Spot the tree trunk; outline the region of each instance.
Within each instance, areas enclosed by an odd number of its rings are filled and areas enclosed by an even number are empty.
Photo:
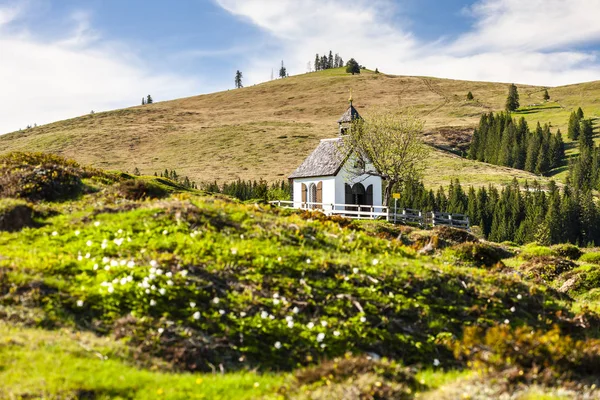
[[[394,185],[398,182],[396,181],[388,180],[388,184],[385,189],[384,193],[383,206],[389,206],[389,202],[391,197],[391,195]]]

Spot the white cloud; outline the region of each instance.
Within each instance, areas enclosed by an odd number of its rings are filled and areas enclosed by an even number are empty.
[[[91,109],[98,111],[120,108],[139,104],[143,95],[150,93],[157,100],[175,98],[197,93],[201,85],[197,79],[181,77],[173,74],[156,73],[149,69],[136,57],[136,53],[123,44],[103,41],[101,35],[92,28],[88,14],[81,12],[71,15],[72,32],[64,37],[50,40],[36,37],[26,30],[15,29],[10,23],[18,22],[25,8],[0,9],[0,53],[2,57],[0,64],[0,76],[2,80],[0,102],[0,109],[4,111],[0,120],[0,133],[10,132],[34,123],[41,124],[89,113]]]
[[[469,31],[453,39],[441,39],[430,43],[420,40],[409,31],[410,23],[393,21],[400,5],[389,0],[358,0],[351,2],[343,0],[282,0],[275,2],[268,0],[215,0],[226,10],[254,24],[279,41],[280,52],[252,57],[246,76],[253,83],[266,79],[271,67],[283,58],[286,62],[290,73],[305,73],[307,60],[314,60],[315,51],[321,53],[332,49],[344,57],[354,57],[363,64],[390,73],[410,75],[424,75],[463,79],[512,82],[547,85],[558,85],[600,79],[598,59],[595,53],[577,50],[577,45],[600,42],[600,25],[593,21],[600,12],[600,3],[596,0],[481,0],[467,10],[476,20]]]

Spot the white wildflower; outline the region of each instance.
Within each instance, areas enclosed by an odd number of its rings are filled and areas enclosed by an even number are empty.
[[[275,342],[274,346],[276,349],[280,349],[282,345],[281,344],[278,340],[277,342]]]
[[[127,264],[127,260],[120,260],[119,262],[120,266],[125,266]]]
[[[159,334],[162,334],[164,332],[164,328],[160,327],[162,328],[158,328],[158,330],[157,330]]]
[[[77,236],[81,235],[80,234],[80,231],[78,230],[77,230],[73,233]]]
[[[287,316],[286,315],[285,320],[289,322],[289,321],[293,321],[293,317],[291,316]]]
[[[82,307],[84,304],[83,300],[78,300],[76,303],[78,307]]]
[[[156,260],[151,260],[150,263],[151,267],[156,267],[158,264]]]
[[[353,268],[353,272],[354,274],[358,274],[359,270],[358,268]]]
[[[435,358],[437,359],[434,359],[433,364],[436,368],[437,367],[441,364],[439,360],[439,359]]]
[[[194,302],[190,302],[189,304],[191,308],[195,308],[196,307],[196,303]]]
[[[505,319],[504,322],[504,324],[509,324],[510,323],[509,319]]]
[[[88,259],[92,256],[91,255],[90,253],[86,253],[85,258]]]
[[[167,235],[168,233],[168,229],[167,231],[166,229],[162,231],[162,233],[163,235]]]
[[[121,230],[120,228],[117,232],[117,234],[122,234],[123,232],[122,228]]]
[[[197,320],[200,319],[201,314],[199,313],[201,312],[197,311],[193,314],[193,318]]]
[[[378,264],[379,262],[379,260],[377,259],[373,259],[372,261],[372,265],[374,265],[374,266]]]
[[[362,316],[360,318],[360,322],[364,322],[362,323],[366,322],[366,317]]]
[[[110,259],[107,257],[103,257],[102,262],[105,264],[109,263]]]
[[[183,270],[179,272],[181,273],[180,274],[184,277],[188,275],[188,271],[187,270]]]
[[[172,276],[172,274],[170,271],[166,273],[165,276],[169,278],[173,277]]]
[[[316,338],[317,342],[321,342],[323,341],[325,337],[325,333],[319,333]]]
[[[117,267],[119,265],[117,261],[115,260],[111,260],[110,265],[112,267]]]
[[[82,261],[83,260],[83,256],[79,255],[78,255],[77,259],[79,260],[77,261]]]
[[[159,291],[160,295],[164,295],[166,293],[166,289],[164,288],[160,288]]]
[[[104,268],[104,270],[108,271],[109,269],[110,271],[110,266],[108,265],[107,264]]]
[[[114,290],[113,286],[108,286],[108,291],[109,293],[113,293],[114,291]]]
[[[220,315],[224,315],[225,314],[225,310],[221,309],[220,308],[219,313]]]
[[[287,324],[288,328],[293,328],[294,326],[294,322],[292,321],[288,321]]]
[[[145,293],[148,294],[150,294],[150,290],[149,289],[145,289]]]
[[[156,270],[156,275],[162,275],[163,271],[163,270],[159,268],[157,269]]]
[[[98,264],[94,264],[93,269],[94,271],[98,269],[99,265]]]
[[[133,268],[135,266],[135,262],[132,260],[130,260],[127,264],[127,265],[129,268]]]
[[[57,231],[53,231],[52,234],[52,236],[58,236],[58,232]]]
[[[276,298],[274,300],[273,298],[273,303],[274,305],[278,305],[280,302],[280,300]]]
[[[123,285],[127,284],[127,278],[124,277],[120,279],[120,284]]]
[[[323,320],[320,322],[323,327],[327,327],[328,323],[327,321]]]
[[[337,337],[338,336],[340,336],[340,332],[336,330],[336,331],[333,332],[333,335]]]
[[[278,257],[277,260],[279,262],[283,261],[282,260],[282,257]]]
[[[237,248],[231,248],[231,254],[236,255],[237,253]]]
[[[90,247],[94,244],[93,243],[91,240],[88,240],[86,243],[87,246]]]
[[[313,322],[309,322],[307,325],[308,329],[312,329],[314,328],[314,324]]]
[[[307,258],[306,261],[307,264],[310,264],[311,263],[311,259],[309,258]]]
[[[265,319],[268,318],[268,313],[266,311],[262,311],[261,314],[261,318]]]
[[[242,318],[246,317],[247,313],[242,311],[241,313],[240,311],[240,317]]]
[[[101,247],[102,249],[106,249],[108,246],[106,242],[102,242]]]
[[[516,309],[514,306],[510,308],[510,311],[514,313],[516,310]]]
[[[151,299],[150,302],[150,306],[154,306],[156,305],[156,301],[153,299]]]
[[[517,297],[518,300],[521,300],[522,299],[522,295],[520,294],[518,294]]]
[[[149,273],[152,274],[156,274],[156,268],[152,267],[149,269]]]
[[[95,224],[93,225],[97,227],[100,226],[100,221],[96,221],[93,223]]]
[[[274,315],[270,314],[269,317],[269,319],[274,320],[275,319]]]
[[[173,281],[171,280],[169,280],[166,282],[168,286],[172,286],[173,285]]]
[[[294,307],[292,311],[293,311],[293,313],[297,314],[299,313],[299,309],[298,307]]]
[[[117,246],[121,246],[122,242],[123,244],[124,239],[122,238],[117,238],[119,239],[114,239],[113,241]]]
[[[217,297],[214,297],[216,298],[212,298],[214,299],[212,300],[214,304],[218,304],[220,301],[221,300]]]

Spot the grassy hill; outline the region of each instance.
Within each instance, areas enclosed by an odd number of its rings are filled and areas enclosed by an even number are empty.
[[[485,242],[466,232],[447,228],[425,231],[415,227],[391,225],[383,221],[353,221],[311,213],[276,209],[264,204],[246,205],[225,197],[215,197],[159,179],[111,173],[48,156],[22,155],[0,163],[3,182],[26,181],[28,185],[2,186],[0,215],[0,398],[185,399],[189,398],[348,399],[484,399],[505,393],[522,399],[599,398],[600,334],[599,298],[600,254],[568,245],[550,248],[531,244],[522,248]]]
[[[474,82],[422,77],[394,76],[367,71],[355,76],[345,74],[342,69],[333,69],[272,81],[246,88],[88,115],[0,136],[0,153],[17,150],[54,152],[100,168],[132,171],[137,167],[144,174],[173,168],[199,182],[212,180],[229,181],[239,178],[276,180],[286,178],[322,138],[333,137],[337,134],[337,119],[346,109],[349,88],[353,90],[355,103],[360,113],[366,113],[371,106],[390,106],[398,103],[418,109],[426,122],[426,138],[431,143],[448,149],[469,141],[470,129],[475,125],[483,112],[503,110],[508,86],[503,83]],[[581,105],[588,116],[600,115],[600,81],[549,89],[551,101],[542,105],[542,87],[519,85],[523,115],[531,124],[549,122],[565,131],[570,111]],[[535,179],[532,174],[474,162],[465,161],[444,152],[438,152],[428,166],[424,182],[431,186],[448,183],[450,176],[459,177],[466,184],[483,185],[489,181],[499,183],[508,182],[516,175],[520,180]],[[474,94],[475,100],[465,100],[468,90]]]

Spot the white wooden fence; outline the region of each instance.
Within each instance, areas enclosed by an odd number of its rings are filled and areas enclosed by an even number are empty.
[[[469,230],[470,225],[468,216],[461,214],[456,214],[437,212],[428,212],[424,213],[419,210],[411,209],[400,209],[396,210],[386,206],[377,206],[346,204],[303,202],[298,202],[279,200],[269,202],[271,204],[279,207],[319,211],[329,216],[334,215],[338,215],[354,219],[385,219],[394,223],[402,223],[417,224],[424,227],[433,226],[449,226]]]

